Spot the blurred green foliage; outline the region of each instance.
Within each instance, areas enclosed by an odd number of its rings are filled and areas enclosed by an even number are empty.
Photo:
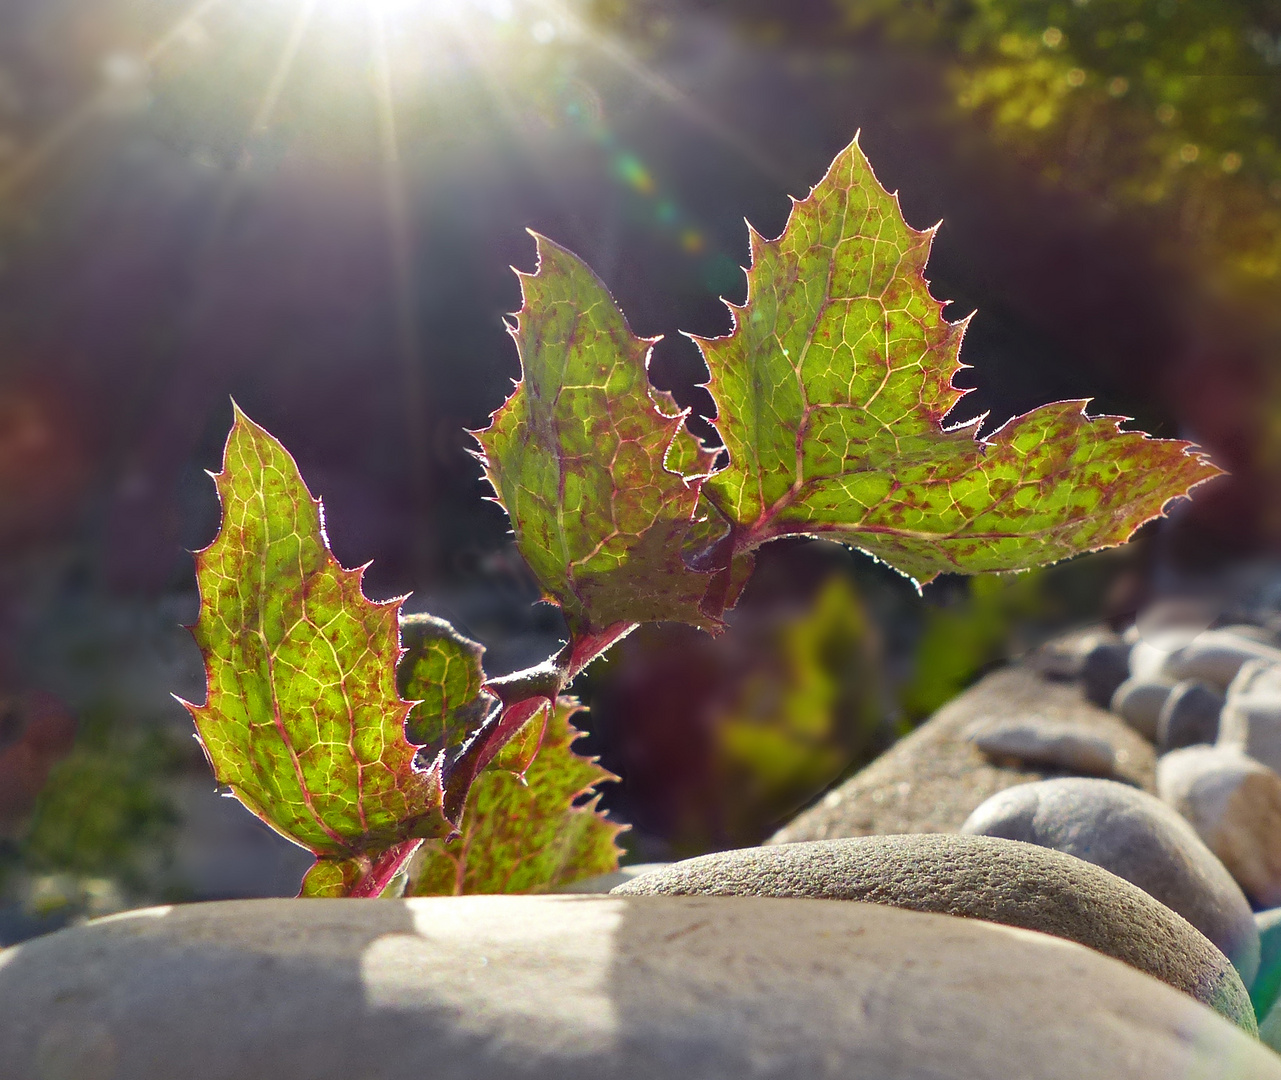
[[[1166,237],[1182,262],[1194,260],[1211,286],[1226,291],[1275,284],[1281,270],[1281,7],[1253,0],[1190,3],[1185,0],[1060,0],[1051,4],[1021,0],[841,0],[851,29],[879,23],[889,37],[948,49],[949,79],[958,107],[977,116],[999,143],[1035,163],[1048,181],[1098,197],[1101,212],[1137,207],[1156,207],[1173,227]]]
[[[922,634],[916,648],[912,676],[900,692],[905,727],[912,727],[962,691],[987,669],[1010,656],[1020,624],[1045,615],[1048,607],[1044,571],[1031,571],[1017,575],[986,574],[970,580],[967,593],[956,602],[926,607]]]
[[[994,145],[1033,164],[1046,181],[1094,197],[1100,214],[1138,209],[1157,213],[1167,253],[1220,291],[1269,289],[1281,279],[1281,7],[1271,0],[909,0],[813,0],[802,4],[768,0],[699,0],[692,6],[733,22],[764,42],[832,51],[871,47],[931,58],[945,90],[936,121],[956,126],[957,143],[973,154],[990,155]],[[663,2],[599,0],[592,6],[597,20],[661,37],[670,27]],[[985,131],[991,141],[971,137]]]
[[[898,690],[901,712],[900,733],[905,733],[992,669],[1021,655],[1063,630],[1095,622],[1110,607],[1109,598],[1126,571],[1132,553],[1118,549],[1019,574],[987,574],[942,583],[942,588],[928,591],[910,671]]]
[[[118,878],[125,885],[136,885],[144,872],[142,857],[164,838],[175,817],[157,782],[165,774],[172,752],[157,732],[122,738],[118,733],[109,738],[82,742],[50,772],[18,851],[29,869]]]
[[[782,822],[854,765],[865,764],[885,747],[889,735],[876,632],[851,584],[845,577],[832,577],[817,595],[809,609],[781,620],[768,630],[759,659],[716,712],[713,770],[723,799],[722,815],[729,837],[747,844],[757,839],[761,823]]]
[[[163,791],[162,778],[173,771],[176,753],[169,733],[154,729],[139,730],[90,719],[71,753],[54,766],[38,797],[28,825],[17,845],[16,857],[27,870],[114,878],[127,888],[139,886],[150,869],[145,863],[166,839],[175,814]]]

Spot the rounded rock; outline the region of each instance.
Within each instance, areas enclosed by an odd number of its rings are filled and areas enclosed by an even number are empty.
[[[1074,725],[1049,722],[1038,717],[1019,722],[1009,722],[981,726],[969,738],[988,758],[998,762],[1012,761],[1015,766],[1059,770],[1098,776],[1112,776],[1116,766],[1116,750],[1108,740],[1081,730]]]
[[[1122,717],[1128,725],[1151,742],[1155,743],[1160,712],[1172,689],[1172,684],[1147,680],[1131,676],[1117,687],[1110,704],[1110,710]]]
[[[1250,1031],[1256,1022],[1244,983],[1226,957],[1187,921],[1132,884],[1089,863],[1043,847],[997,838],[948,833],[864,837],[743,849],[685,860],[622,885],[610,895],[691,895],[801,897],[857,901],[978,919],[1040,932],[1073,941],[1120,960],[1198,998]]]
[[[364,1077],[386,1080],[704,1080],[888,1080],[1165,1080],[1196,1075],[1226,1080],[1281,1080],[1281,1059],[1202,1005],[1112,959],[1047,937],[985,923],[860,904],[759,899],[479,896],[398,901],[294,900],[236,901],[140,912],[69,930],[0,953],[0,1034],[6,1080],[343,1080]]]
[[[1226,628],[1206,630],[1186,646],[1172,654],[1164,666],[1165,673],[1174,680],[1198,679],[1225,689],[1233,682],[1244,665],[1251,662],[1281,666],[1281,650]]]
[[[1281,666],[1254,660],[1243,665],[1229,688],[1221,719],[1219,738],[1221,744],[1238,746],[1244,753],[1274,770],[1281,771]]]
[[[1213,744],[1218,736],[1221,711],[1224,703],[1224,695],[1208,684],[1194,680],[1186,680],[1175,685],[1163,704],[1158,717],[1156,742],[1159,751],[1163,753],[1184,747],[1201,744]]]
[[[1185,818],[1233,876],[1256,907],[1268,908],[1281,905],[1281,776],[1231,745],[1188,747],[1165,755],[1158,764],[1158,791],[1161,798]]]
[[[1086,698],[1094,704],[1107,708],[1117,688],[1129,675],[1129,653],[1131,647],[1118,639],[1114,642],[1100,641],[1083,657],[1081,680]]]
[[[963,833],[1027,842],[1082,859],[1130,882],[1189,921],[1233,962],[1248,987],[1258,968],[1259,944],[1251,905],[1233,876],[1181,815],[1157,798],[1126,785],[1106,780],[1069,777],[1036,782],[1008,789],[979,806],[961,828]]]

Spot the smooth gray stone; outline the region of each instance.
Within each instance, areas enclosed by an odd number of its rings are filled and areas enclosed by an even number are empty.
[[[1214,628],[1218,631],[1251,641],[1274,647],[1278,647],[1278,640],[1276,634],[1264,626],[1247,623],[1234,623]]]
[[[1128,657],[1129,646],[1123,644],[1118,634],[1106,628],[1093,627],[1061,635],[1040,646],[1026,658],[1027,664],[1047,679],[1070,681],[1082,679],[1088,657],[1101,647],[1120,647]]]
[[[1227,629],[1212,629],[1200,634],[1188,645],[1172,654],[1164,665],[1165,674],[1173,680],[1198,679],[1225,689],[1230,685],[1247,662],[1256,661],[1273,665],[1281,665],[1281,649]]]
[[[391,901],[293,900],[238,901],[141,912],[51,935],[0,955],[0,1036],[5,1080],[805,1080],[1180,1080],[1281,1080],[1281,1059],[1204,1006],[1119,962],[1064,941],[981,922],[851,903],[760,899],[482,896]]]
[[[1227,958],[1191,924],[1136,886],[1087,862],[1044,847],[986,836],[920,834],[868,837],[743,849],[690,859],[634,879],[610,895],[689,895],[802,897],[861,901],[990,921],[1065,938],[1119,959],[1207,1003],[1250,1032],[1256,1024],[1244,983]]]
[[[1221,717],[1219,740],[1221,744],[1238,746],[1244,753],[1281,773],[1281,666],[1253,659],[1242,666],[1229,688]]]
[[[1129,676],[1141,682],[1173,682],[1165,674],[1165,668],[1170,656],[1195,635],[1190,634],[1185,637],[1179,634],[1163,636],[1160,641],[1153,641],[1140,636],[1133,642],[1129,656]]]
[[[1262,948],[1259,972],[1250,987],[1250,994],[1258,1018],[1263,1021],[1281,994],[1281,907],[1259,912],[1256,916],[1256,924],[1259,930]]]
[[[1081,679],[1086,699],[1103,708],[1107,708],[1116,689],[1128,676],[1130,646],[1119,639],[1115,642],[1100,641],[1088,652],[1083,661]]]
[[[1129,726],[1150,742],[1155,743],[1158,735],[1158,723],[1161,710],[1172,689],[1173,684],[1135,676],[1131,676],[1116,689],[1110,704],[1111,711],[1121,716]]]
[[[1221,711],[1225,700],[1224,695],[1209,684],[1195,680],[1186,680],[1175,685],[1163,704],[1158,718],[1156,743],[1160,753],[1198,744],[1213,744],[1218,738]]]
[[[1098,776],[1111,776],[1115,771],[1116,753],[1111,743],[1101,737],[1082,733],[1073,725],[1047,722],[1037,717],[1021,722],[1014,721],[982,727],[971,736],[972,741],[985,755],[999,763],[1009,759],[1018,767],[1044,768]]]
[[[1281,905],[1281,776],[1245,754],[1235,745],[1189,747],[1166,754],[1158,764],[1158,791],[1161,798],[1187,820],[1210,849],[1214,851],[1256,907],[1268,908]]]
[[[968,738],[978,725],[993,726],[1037,716],[1050,723],[1068,724],[1083,734],[1101,737],[1116,748],[1116,777],[1149,790],[1155,790],[1155,749],[1116,716],[1086,701],[1078,684],[1043,679],[1028,667],[1014,666],[992,673],[939,710],[934,716],[853,777],[834,788],[776,833],[770,844],[861,835],[956,831],[975,807],[1000,790],[1053,774],[1050,769],[1016,769],[992,763]]]
[[[1179,813],[1152,795],[1112,781],[1082,778],[1059,778],[1008,789],[979,806],[961,828],[964,833],[1027,842],[1062,852],[1101,867],[1140,888],[1189,921],[1233,962],[1248,987],[1258,970],[1259,944],[1251,905],[1232,875]]]

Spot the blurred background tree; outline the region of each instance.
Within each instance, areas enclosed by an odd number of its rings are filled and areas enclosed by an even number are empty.
[[[924,597],[868,559],[821,544],[790,544],[768,554],[729,634],[716,642],[667,627],[638,633],[582,683],[593,747],[624,780],[605,797],[644,858],[753,841],[986,670],[1067,623],[1130,613],[1161,575],[1273,556],[1281,536],[1281,114],[1281,9],[1264,2],[940,0],[12,0],[0,7],[0,702],[0,942],[80,913],[151,899],[288,893],[304,866],[245,814],[217,798],[173,692],[200,699],[200,659],[177,625],[196,613],[188,550],[212,537],[218,512],[203,469],[216,465],[234,397],[291,448],[326,505],[331,541],[347,565],[372,560],[371,595],[405,594],[488,645],[495,674],[544,658],[562,630],[557,612],[542,605],[464,451],[517,372],[501,317],[520,303],[508,264],[530,268],[529,226],[570,245],[602,274],[639,333],[667,335],[653,355],[653,379],[702,416],[711,410],[697,353],[676,331],[715,335],[729,329],[720,295],[742,300],[747,218],[769,236],[855,131],[913,226],[944,220],[930,266],[934,292],[970,323],[957,421],[987,412],[986,431],[1044,401],[1083,396],[1159,435],[1197,438],[1232,472],[1123,556],[1080,560],[1035,577],[933,584]]]

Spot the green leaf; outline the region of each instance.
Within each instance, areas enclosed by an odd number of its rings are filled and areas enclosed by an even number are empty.
[[[416,614],[402,617],[400,622],[401,640],[405,652],[397,671],[398,693],[407,700],[418,702],[409,714],[407,730],[411,742],[421,745],[420,759],[432,759],[442,752],[447,753],[462,745],[470,734],[480,726],[497,700],[483,690],[485,676],[482,665],[484,647],[463,637],[446,621],[429,615]]]
[[[398,614],[401,601],[371,602],[361,593],[362,570],[344,570],[328,550],[320,503],[312,498],[287,450],[237,408],[221,471],[215,478],[224,516],[219,534],[195,559],[202,605],[193,633],[205,659],[208,692],[205,706],[187,705],[218,781],[275,830],[323,858],[309,879],[308,894],[334,887],[339,880],[350,886],[378,862],[380,854],[414,838],[448,835],[438,766],[423,770],[413,764],[417,748],[406,739],[405,724],[410,705],[397,694],[395,672],[400,653]]]
[[[541,748],[522,778],[501,768],[502,756],[476,778],[469,795],[458,838],[426,841],[411,863],[408,896],[469,894],[551,892],[578,879],[617,870],[619,850],[614,842],[622,827],[610,823],[596,810],[594,797],[584,805],[574,804],[600,782],[617,779],[590,759],[574,754],[570,746],[580,735],[570,720],[582,707],[562,697],[547,718]]]
[[[945,429],[944,418],[963,394],[952,386],[965,323],[947,323],[923,276],[934,232],[908,228],[895,199],[879,185],[856,141],[841,153],[808,198],[795,204],[783,236],[768,242],[752,231],[748,302],[734,310],[734,328],[726,338],[697,339],[711,373],[709,388],[719,404],[716,425],[729,453],[729,465],[708,480],[702,490],[739,532],[734,547],[745,552],[780,536],[821,536],[861,548],[923,583],[946,571],[975,572],[1020,570],[1122,542],[1169,502],[1220,471],[1184,443],[1120,431],[1117,417],[1087,418],[1083,402],[1058,402],[1013,419],[988,439],[975,439],[977,423]]]
[[[646,372],[653,341],[634,336],[602,283],[571,253],[538,235],[539,268],[534,275],[521,274],[524,303],[514,331],[524,378],[479,437],[487,476],[511,518],[518,548],[549,596],[562,607],[576,638],[603,632],[614,625],[673,618],[708,627],[719,626],[719,611],[704,611],[703,601],[718,567],[693,570],[681,555],[699,504],[699,476],[708,473],[715,457],[688,433],[671,397],[652,391]]]

